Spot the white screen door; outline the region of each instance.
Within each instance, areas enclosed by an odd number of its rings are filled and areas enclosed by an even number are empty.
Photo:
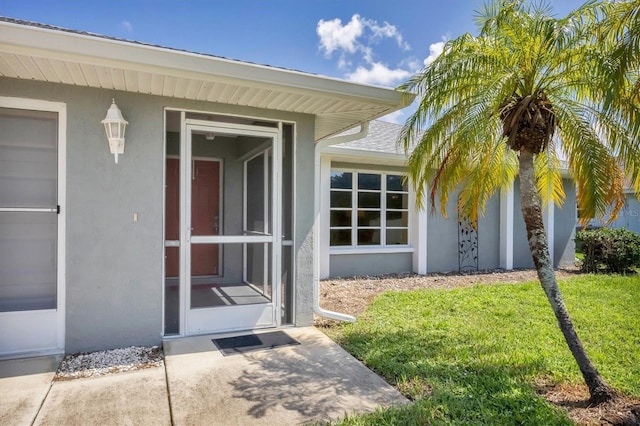
[[[60,182],[59,177],[59,132],[60,112],[0,107],[0,354],[63,350],[63,317],[62,307],[64,303],[61,287],[63,268],[60,250],[61,234],[64,228],[59,211]],[[6,100],[0,99],[0,105],[6,105]]]
[[[183,334],[197,334],[278,326],[279,281],[281,240],[279,234],[280,218],[279,185],[273,185],[279,178],[277,157],[281,141],[279,128],[264,128],[186,120],[185,139],[181,153],[181,208],[180,273],[184,318]],[[203,169],[212,167],[204,160],[208,157],[218,159],[222,163],[210,173]],[[210,209],[211,200],[221,202]],[[213,194],[219,187],[222,195]]]

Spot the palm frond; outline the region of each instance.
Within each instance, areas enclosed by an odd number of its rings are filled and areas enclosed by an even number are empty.
[[[559,207],[561,207],[566,197],[562,175],[562,164],[557,151],[553,146],[549,146],[546,150],[536,156],[534,163],[537,187],[544,207],[550,202],[554,203]]]

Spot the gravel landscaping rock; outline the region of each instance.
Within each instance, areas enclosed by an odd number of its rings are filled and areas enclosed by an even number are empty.
[[[163,350],[157,346],[152,347],[132,347],[87,353],[82,353],[67,355],[63,360],[56,374],[54,380],[67,380],[85,377],[91,377],[141,369],[145,368],[164,367]]]

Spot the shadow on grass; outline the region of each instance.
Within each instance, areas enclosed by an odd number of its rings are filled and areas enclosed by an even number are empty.
[[[370,424],[498,424],[502,425],[517,424],[567,425],[572,424],[561,410],[547,403],[536,394],[532,378],[546,371],[543,357],[504,361],[504,349],[486,344],[470,335],[459,333],[447,336],[429,335],[418,329],[396,330],[385,332],[379,329],[368,331],[357,330],[346,325],[338,340],[344,348],[403,392],[415,404],[405,407],[377,411],[370,415],[345,418],[341,424],[351,425]]]

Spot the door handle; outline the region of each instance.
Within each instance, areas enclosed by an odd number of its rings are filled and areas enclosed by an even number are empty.
[[[214,234],[216,234],[216,236],[219,232],[219,216],[217,213],[214,217],[213,227],[214,229]]]

